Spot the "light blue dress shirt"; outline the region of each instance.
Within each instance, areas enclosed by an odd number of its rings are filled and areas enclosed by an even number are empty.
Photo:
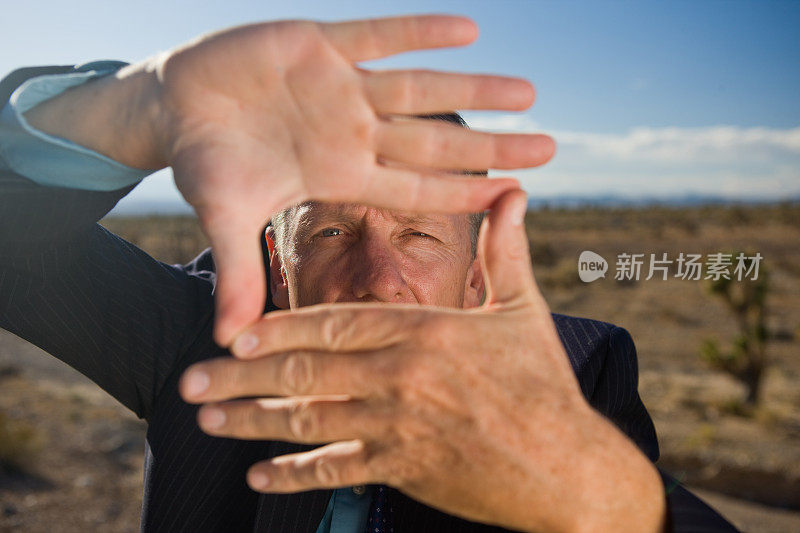
[[[115,61],[97,61],[78,67],[79,72],[64,74],[40,76],[29,80],[16,89],[0,113],[0,163],[5,167],[42,185],[66,187],[97,191],[115,190],[137,183],[152,172],[128,167],[100,154],[65,139],[46,134],[30,126],[23,114],[40,103],[70,88],[96,78],[114,73],[126,64]]]
[[[0,112],[0,168],[11,170],[41,185],[100,191],[116,190],[139,182],[152,171],[131,168],[68,140],[50,135],[31,127],[22,115],[38,104],[70,88],[100,77],[112,74],[127,64],[116,61],[97,61],[77,67],[78,72],[66,74],[46,75],[30,79],[17,88]],[[316,533],[363,533],[368,517],[373,492],[370,486],[357,486],[334,490]]]

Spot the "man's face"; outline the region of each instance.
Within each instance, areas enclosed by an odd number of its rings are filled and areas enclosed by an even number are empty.
[[[472,258],[468,218],[464,215],[433,215],[381,209],[349,204],[310,203],[297,207],[292,220],[287,220],[288,241],[282,264],[274,253],[271,262],[274,300],[277,306],[294,308],[321,303],[346,302],[379,302],[421,304],[451,307],[471,307],[479,305],[484,286],[478,261]]]

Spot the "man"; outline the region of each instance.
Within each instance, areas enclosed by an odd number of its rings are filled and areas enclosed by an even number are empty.
[[[2,266],[0,290],[6,299],[0,325],[30,339],[82,371],[149,422],[144,529],[308,531],[331,529],[342,510],[326,490],[290,497],[283,493],[383,482],[424,503],[467,519],[521,530],[598,529],[657,530],[665,521],[663,489],[653,466],[628,438],[588,406],[584,394],[655,459],[657,454],[651,424],[635,391],[635,359],[628,334],[604,324],[559,317],[560,338],[532,279],[522,225],[525,198],[508,183],[443,177],[438,169],[529,166],[545,162],[553,146],[544,136],[488,136],[435,124],[377,119],[375,114],[426,112],[458,107],[519,107],[528,103],[525,86],[511,80],[410,73],[366,76],[347,63],[406,48],[460,43],[470,28],[462,20],[424,17],[334,25],[289,23],[236,28],[34,105],[37,79],[14,94],[9,140],[4,144]],[[93,224],[129,189],[132,167],[173,165],[181,191],[196,208],[214,245],[221,276],[207,253],[186,269],[166,268]],[[117,187],[65,182],[37,170],[23,148],[43,130],[94,150],[84,155],[114,170]],[[252,231],[270,214],[309,197],[357,204],[304,204],[283,214],[270,257],[274,300],[280,308],[311,306],[306,312],[271,313],[256,321],[265,279],[254,265]],[[408,530],[481,530],[487,527],[444,515],[390,490],[398,523]],[[473,257],[467,216],[416,214],[426,208],[467,211],[491,207],[480,260]],[[208,437],[195,426],[195,410],[177,396],[179,377],[190,364],[225,353],[211,339],[247,360],[218,359],[192,367],[179,384],[188,401],[209,403],[196,417],[208,434],[269,442]],[[337,81],[336,106],[322,109],[311,88],[326,79]],[[482,297],[484,270],[489,284],[486,304],[475,312],[456,312],[445,307],[477,307]],[[312,306],[346,301],[408,303],[402,305]],[[334,443],[312,451],[285,442]],[[233,57],[232,73],[212,69]],[[270,495],[258,496],[243,485],[247,468],[249,485]],[[280,398],[226,402],[252,396]],[[584,328],[577,342],[564,337]],[[500,104],[498,93],[518,95]],[[384,209],[359,205],[370,200]],[[211,293],[217,292],[216,318]]]

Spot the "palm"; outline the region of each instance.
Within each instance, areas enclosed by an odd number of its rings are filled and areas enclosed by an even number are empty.
[[[464,180],[438,172],[450,168],[516,168],[540,165],[552,156],[552,142],[544,136],[485,134],[427,121],[389,120],[387,116],[431,113],[460,108],[523,109],[532,103],[532,91],[528,83],[513,79],[415,71],[374,73],[357,68],[355,62],[413,49],[464,44],[473,38],[470,23],[451,17],[420,17],[323,25],[309,22],[258,24],[217,33],[172,53],[160,67],[164,103],[171,119],[167,158],[174,169],[176,184],[189,203],[195,207],[215,249],[219,272],[217,340],[226,345],[237,331],[256,319],[263,303],[265,289],[257,234],[271,215],[291,204],[310,199],[353,202],[391,208],[461,212],[483,210],[500,194],[517,185],[511,180]]]
[[[375,165],[375,157],[369,137],[377,118],[362,93],[358,72],[312,27],[291,27],[277,33],[270,26],[242,37],[246,39],[264,36],[269,43],[234,65],[224,65],[205,85],[187,84],[187,93],[180,98],[195,107],[180,134],[185,138],[174,157],[180,187],[190,202],[201,208],[210,202],[246,206],[253,197],[259,200],[250,216],[260,223],[280,209],[313,196],[333,200],[338,198],[360,199]],[[260,65],[280,65],[256,76]],[[254,48],[246,42],[236,46],[245,50]],[[292,43],[288,50],[281,47],[284,42]],[[204,127],[197,128],[199,114]],[[234,84],[229,80],[244,80]],[[282,50],[277,58],[276,49]]]

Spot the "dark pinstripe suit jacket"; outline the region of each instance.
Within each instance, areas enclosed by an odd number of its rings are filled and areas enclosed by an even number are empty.
[[[43,187],[11,172],[0,172],[0,326],[30,341],[84,373],[148,423],[142,528],[148,531],[262,531],[315,532],[331,493],[318,490],[297,495],[259,495],[245,486],[245,469],[258,460],[309,448],[289,443],[242,441],[209,437],[200,431],[195,423],[196,407],[185,404],[177,394],[177,380],[185,368],[196,361],[226,354],[212,342],[213,295],[216,276],[212,256],[207,250],[188,266],[169,266],[158,262],[138,249],[95,224],[129,189],[105,193]],[[637,393],[637,362],[632,340],[625,330],[602,322],[553,315],[582,390],[593,406],[619,426],[654,462],[659,455],[654,427]],[[392,491],[396,531],[503,531],[448,516]],[[675,525],[696,524],[699,518],[722,528],[725,523],[683,489],[671,493],[671,515]],[[69,67],[18,70],[0,83],[0,104],[25,79],[37,74],[70,71]]]

